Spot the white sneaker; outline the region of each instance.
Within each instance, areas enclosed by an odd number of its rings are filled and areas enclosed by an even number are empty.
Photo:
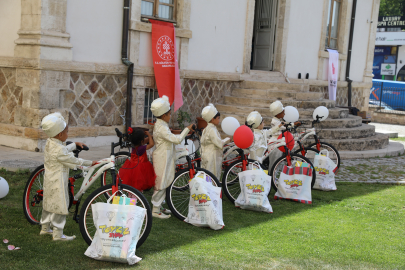
[[[162,219],[167,219],[171,217],[171,215],[167,215],[162,212],[158,213],[153,212],[152,215],[154,217]]]
[[[171,214],[172,212],[168,209],[162,207],[160,208],[161,212],[163,212],[165,214]]]
[[[56,241],[68,241],[73,240],[77,237],[75,235],[71,236],[67,236],[63,234],[63,230],[59,229],[54,227],[53,234],[53,240]]]
[[[160,207],[155,207],[154,205],[152,212],[152,216],[158,218],[163,219],[167,219],[171,217],[171,215],[167,215],[160,210]]]
[[[51,235],[53,234],[53,230],[50,228],[50,224],[49,223],[47,224],[43,224],[40,232],[40,235],[47,235],[47,234]]]

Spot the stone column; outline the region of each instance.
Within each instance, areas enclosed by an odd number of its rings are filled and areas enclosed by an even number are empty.
[[[21,0],[22,7],[21,28],[18,32],[19,38],[15,41],[16,45],[14,55],[17,57],[55,60],[72,61],[72,46],[69,42],[70,35],[66,33],[66,20],[67,0]]]
[[[21,28],[18,32],[19,38],[15,41],[16,45],[14,55],[17,58],[28,58],[34,60],[37,64],[37,68],[16,68],[16,85],[22,88],[23,95],[22,102],[16,106],[14,120],[13,124],[30,130],[30,132],[24,132],[24,138],[27,142],[25,149],[36,150],[42,148],[45,137],[40,131],[40,123],[43,117],[48,114],[55,111],[61,111],[68,122],[68,112],[60,109],[59,91],[65,89],[69,89],[70,72],[53,71],[41,69],[41,63],[45,61],[72,61],[72,46],[69,42],[70,35],[66,31],[66,22],[67,0],[21,0],[22,9],[21,22]]]

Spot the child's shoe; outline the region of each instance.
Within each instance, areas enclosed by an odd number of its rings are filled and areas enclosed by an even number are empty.
[[[166,219],[171,217],[171,215],[167,215],[162,211],[161,211],[160,207],[157,207],[153,206],[152,215],[154,217],[162,219]]]
[[[41,227],[40,235],[44,235],[48,234],[51,235],[53,234],[53,230],[50,227],[50,223],[46,224],[42,224],[42,229]]]
[[[171,214],[172,212],[168,209],[162,207],[160,208],[161,212],[163,212],[165,214]]]
[[[77,237],[75,235],[71,236],[67,236],[63,234],[63,230],[58,228],[54,227],[53,234],[53,240],[56,241],[68,241],[73,240]]]

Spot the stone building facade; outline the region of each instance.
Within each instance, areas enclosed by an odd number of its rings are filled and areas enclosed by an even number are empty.
[[[115,140],[115,128],[123,129],[127,95],[126,66],[121,63],[121,44],[123,1],[94,0],[1,0],[0,5],[0,73],[0,144],[35,151],[42,151],[46,137],[40,128],[41,119],[50,112],[60,111],[69,123],[71,139],[80,139],[91,146],[106,145]],[[190,113],[193,119],[200,115],[201,109],[209,103],[219,104],[235,89],[240,88],[245,78],[250,75],[255,16],[258,16],[257,0],[221,0],[217,1],[177,0],[175,13],[176,39],[184,104],[180,109]],[[328,99],[326,77],[328,55],[324,50],[329,0],[292,0],[267,0],[275,4],[274,61],[271,69],[285,75],[291,83],[309,85],[310,91],[324,93],[324,97]],[[145,96],[147,91],[156,89],[151,51],[151,24],[145,19],[142,8],[142,0],[131,0],[129,44],[129,60],[134,63],[134,75],[132,89],[132,125],[145,125],[145,112],[148,106]],[[353,105],[367,111],[368,93],[372,76],[372,62],[375,33],[374,25],[362,21],[357,32],[365,33],[366,42],[362,36],[355,40],[354,59],[356,73],[353,85]],[[348,33],[350,26],[351,0],[342,0],[339,30],[340,73],[337,105],[347,105],[347,84],[344,77],[347,54]],[[375,19],[378,13],[379,0],[361,1],[358,10],[365,12],[370,20]],[[304,24],[308,24],[307,39],[302,39],[301,32]],[[309,79],[295,79],[298,72],[309,73]],[[302,59],[296,57],[297,50],[302,50]],[[224,15],[224,10],[232,6],[232,12]],[[171,124],[176,127],[176,112]],[[299,13],[303,21],[294,20]]]

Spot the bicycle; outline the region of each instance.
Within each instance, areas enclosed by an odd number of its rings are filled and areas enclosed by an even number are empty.
[[[316,134],[315,124],[320,123],[320,120],[322,117],[317,116],[317,119],[312,121],[312,128],[304,131],[297,134],[296,129],[294,129],[295,132],[296,142],[293,149],[294,153],[298,154],[298,153],[313,160],[316,154],[325,149],[329,151],[329,156],[334,162],[339,169],[340,165],[340,156],[338,151],[335,147],[328,143],[321,142],[319,138]],[[304,142],[309,136],[313,136],[315,142],[304,148]]]
[[[239,155],[239,159],[230,164],[225,170],[222,177],[222,186],[225,194],[232,204],[237,198],[241,192],[238,173],[245,170],[254,168],[254,166],[258,169],[257,161],[248,159],[248,155],[244,154],[243,149],[237,149]],[[286,124],[286,130],[282,131],[282,138],[270,143],[269,143],[274,148],[268,152],[278,151],[278,148],[283,147],[285,151],[282,157],[276,160],[271,169],[268,173],[272,178],[271,184],[274,189],[277,190],[278,184],[278,179],[285,165],[292,166],[297,161],[309,164],[314,171],[314,167],[311,161],[305,157],[291,152],[287,147],[286,137],[284,133],[292,129]],[[315,183],[316,177],[315,173],[313,173],[311,184],[311,189]],[[261,164],[260,164],[261,168],[265,167]]]
[[[111,144],[111,154],[109,158],[102,159],[94,165],[89,167],[81,166],[77,166],[77,170],[82,171],[69,178],[68,186],[69,198],[69,203],[68,210],[75,204],[75,209],[73,213],[73,218],[79,225],[82,236],[87,244],[90,245],[93,237],[97,229],[93,221],[93,215],[91,205],[98,202],[107,202],[111,195],[117,192],[136,199],[136,205],[147,210],[147,214],[143,223],[140,236],[137,244],[137,248],[141,246],[147,238],[150,232],[152,225],[152,216],[151,209],[148,202],[141,192],[130,186],[121,183],[121,181],[116,181],[115,162],[116,156],[114,153],[114,149],[122,144],[121,139],[120,142]],[[28,221],[32,224],[39,225],[42,212],[43,188],[44,175],[45,171],[44,164],[35,169],[28,180],[24,191],[23,202],[24,213]],[[80,209],[80,216],[78,213],[82,197],[96,181],[105,171],[110,171],[111,175],[111,179],[114,179],[113,183],[98,188],[91,193],[86,199]],[[78,192],[74,194],[74,182],[80,178],[84,178],[81,186]],[[73,152],[77,158],[82,150],[88,150],[87,146],[83,148],[78,148]],[[99,169],[96,173],[92,174],[98,167]]]
[[[185,144],[183,144],[187,147],[189,143],[190,137],[193,144],[191,147],[191,149],[195,148],[196,149],[191,155],[188,153],[186,154],[182,153],[178,153],[180,154],[176,159],[176,172],[188,168],[188,163],[186,157],[186,156],[190,156],[195,167],[201,167],[201,157],[199,149],[201,148],[200,139],[202,135],[202,130],[204,129],[195,129],[194,132],[194,136],[190,136],[189,139],[185,138]],[[196,143],[197,141],[197,145],[196,147]],[[177,156],[177,151],[176,154]],[[185,163],[184,161],[185,158]]]
[[[209,171],[204,169],[197,166],[195,160],[190,157],[196,154],[200,147],[198,147],[195,152],[190,154],[185,157],[187,161],[187,166],[182,169],[177,171],[175,174],[174,180],[166,190],[166,201],[171,211],[175,217],[183,221],[187,217],[189,208],[190,193],[189,182],[199,172],[205,172],[211,179],[211,183],[215,186],[220,187],[220,184],[217,178]],[[186,145],[188,140],[199,140],[198,135],[194,133],[185,137]]]

